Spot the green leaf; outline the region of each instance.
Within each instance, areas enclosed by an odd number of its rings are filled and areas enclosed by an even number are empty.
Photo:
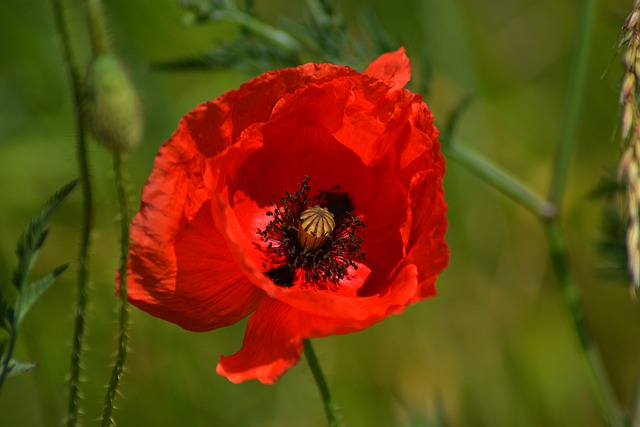
[[[67,263],[60,266],[38,280],[23,288],[22,292],[17,299],[15,313],[15,326],[19,325],[24,317],[33,305],[66,269],[69,267],[70,263]]]
[[[592,191],[587,195],[591,199],[596,200],[600,198],[617,197],[622,195],[626,190],[626,183],[618,178],[615,171],[611,171],[602,177],[600,181]]]
[[[13,359],[9,360],[8,372],[7,377],[11,377],[26,373],[32,370],[38,366],[35,362],[24,362]]]
[[[228,42],[222,43],[214,48],[211,52],[199,55],[155,64],[153,68],[164,71],[185,71],[206,69],[211,70],[234,69],[244,69],[252,72],[261,72],[270,69],[297,65],[299,61],[295,56],[267,40],[260,39],[250,34]]]
[[[308,12],[305,25],[308,35],[313,38],[315,42],[327,58],[343,58],[345,54],[346,26],[335,8],[331,5],[329,1],[311,0],[306,1]]]
[[[12,329],[13,319],[13,305],[7,305],[3,304],[0,308],[1,309],[0,324],[0,329],[9,333]]]
[[[48,230],[45,228],[52,215],[57,209],[62,201],[67,197],[76,186],[78,181],[74,180],[63,187],[52,196],[45,205],[39,214],[31,218],[27,231],[21,237],[18,243],[16,252],[18,257],[18,266],[13,275],[13,283],[18,290],[21,291],[27,279],[28,274],[32,266],[36,259],[40,249],[46,238]]]
[[[628,266],[627,239],[627,221],[625,216],[626,208],[619,200],[624,197],[627,183],[619,181],[614,170],[603,176],[600,182],[593,191],[588,194],[588,198],[592,200],[602,202],[603,209],[597,245],[598,251],[601,258],[597,268],[600,275],[610,281],[617,281],[627,286],[631,280]]]

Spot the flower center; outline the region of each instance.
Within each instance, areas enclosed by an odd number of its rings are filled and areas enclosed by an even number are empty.
[[[336,225],[334,215],[325,208],[316,205],[303,211],[300,217],[297,238],[298,236],[298,243],[303,247],[313,250],[317,249],[323,245],[329,237]]]
[[[272,218],[265,229],[257,232],[265,244],[263,248],[270,267],[264,262],[265,274],[276,284],[285,287],[292,287],[296,274],[301,273],[304,278],[304,285],[308,285],[337,290],[339,283],[347,274],[349,267],[357,269],[356,260],[363,260],[366,254],[359,249],[362,241],[357,229],[364,226],[362,219],[353,215],[354,205],[348,193],[340,192],[338,185],[329,190],[320,191],[313,197],[309,198],[309,177],[305,176],[300,185],[300,189],[294,193],[286,192],[287,197],[281,199],[282,205],[278,204],[266,215]]]

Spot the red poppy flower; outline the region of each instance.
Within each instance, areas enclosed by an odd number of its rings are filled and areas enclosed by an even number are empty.
[[[310,64],[265,73],[212,101],[198,106],[183,118],[176,132],[159,150],[152,174],[143,190],[141,210],[132,222],[128,292],[130,302],[148,313],[194,331],[206,331],[234,324],[250,314],[242,349],[230,356],[222,356],[216,371],[235,383],[254,378],[270,384],[300,359],[303,339],[359,331],[419,300],[435,295],[435,279],[448,262],[448,250],[444,237],[447,226],[442,184],[445,168],[431,112],[418,95],[404,89],[412,69],[403,49],[379,57],[362,73],[348,67],[325,64]]]

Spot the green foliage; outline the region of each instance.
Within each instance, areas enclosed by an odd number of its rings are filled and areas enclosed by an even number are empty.
[[[297,65],[300,61],[297,55],[287,52],[268,40],[260,39],[249,33],[244,33],[234,40],[224,42],[214,46],[210,52],[186,58],[157,63],[154,67],[159,70],[177,71],[207,69],[212,70],[237,69],[245,69],[249,71],[270,69],[276,65],[289,67]]]
[[[67,268],[69,267],[70,263],[66,263],[56,268],[55,269],[23,289],[16,300],[15,311],[15,326],[19,325],[32,306],[44,293]]]
[[[73,190],[77,184],[76,179],[63,187],[50,198],[39,214],[31,218],[27,230],[21,237],[18,243],[16,252],[18,259],[18,266],[13,276],[13,283],[19,292],[23,289],[24,285],[28,278],[28,274],[47,236],[48,231],[46,226],[50,219],[61,203]]]
[[[600,236],[597,243],[598,250],[602,261],[598,272],[607,278],[620,282],[627,287],[631,280],[628,268],[628,257],[626,245],[626,239],[627,225],[623,210],[623,200],[626,190],[626,186],[618,180],[615,174],[611,173],[606,175],[591,193],[590,197],[595,200],[601,199],[606,201],[603,207]]]
[[[451,426],[604,426],[589,390],[567,321],[551,285],[546,244],[530,212],[512,204],[449,157],[445,181],[450,222],[447,238],[452,250],[451,267],[438,283],[439,296],[363,332],[317,340],[317,350],[331,387],[349,425],[437,426],[433,399],[441,392]],[[475,97],[452,136],[502,165],[536,190],[547,188],[551,149],[557,136],[569,69],[577,3],[548,0],[477,2],[359,0],[336,3],[347,23],[356,58],[367,58],[364,40],[377,39],[381,34],[364,26],[366,10],[373,9],[387,31],[404,41],[414,68],[411,89],[424,74],[423,56],[428,49],[434,73],[428,105],[441,125],[467,93]],[[133,311],[135,351],[127,357],[127,370],[133,373],[121,386],[119,425],[228,425],[327,426],[307,367],[302,363],[271,388],[252,383],[234,385],[214,374],[215,355],[240,348],[244,324],[205,335],[189,333],[138,311]],[[39,205],[33,189],[67,174],[72,167],[72,107],[60,99],[68,88],[68,77],[59,70],[48,5],[11,0],[0,4],[6,24],[0,30],[7,44],[1,51],[3,75],[1,112],[0,222],[5,230],[22,230],[26,207]],[[572,190],[563,216],[568,233],[572,263],[587,294],[588,320],[595,327],[621,400],[630,404],[638,356],[638,305],[630,300],[625,286],[611,286],[606,277],[592,274],[596,265],[594,237],[602,216],[593,214],[607,199],[591,202],[581,197],[593,188],[603,168],[613,163],[618,144],[609,142],[617,115],[618,61],[612,61],[612,48],[630,1],[600,2],[600,16],[580,145],[570,182]],[[222,39],[231,44],[245,32],[206,20],[197,28],[180,28],[174,0],[156,2],[116,0],[106,3],[112,27],[112,40],[127,61],[142,94],[149,123],[147,143],[130,158],[133,188],[144,185],[158,146],[174,131],[177,121],[194,105],[238,84],[242,73],[151,73],[144,65],[152,61],[212,53]],[[28,360],[47,361],[47,369],[38,369],[38,382],[11,381],[11,391],[0,398],[0,426],[47,426],[64,417],[66,409],[64,377],[68,369],[67,347],[73,319],[66,313],[75,290],[60,287],[33,311],[19,338],[26,341],[29,324],[37,318],[58,320],[48,323],[29,348]],[[88,374],[103,372],[112,344],[114,255],[116,248],[108,153],[98,149],[91,169],[96,179],[96,243],[90,252],[97,277],[91,305],[95,322],[85,342],[92,354],[83,363]],[[305,2],[257,0],[255,11],[236,1],[250,16],[268,8],[270,23],[278,23],[284,14],[302,26],[297,11]],[[86,414],[100,414],[105,391],[95,375],[83,390]],[[81,30],[80,4],[67,2],[66,13]],[[384,391],[397,386],[400,398],[415,414],[404,412]],[[58,253],[45,248],[38,261],[55,267]],[[8,279],[0,291],[12,304],[17,292]],[[13,258],[0,261],[0,277],[10,278],[1,265],[16,266]],[[64,239],[74,242],[80,233],[72,228]],[[77,211],[63,221],[78,224]],[[85,42],[81,32],[75,32],[78,47]],[[0,329],[0,351],[4,337],[9,335]],[[74,253],[74,245],[58,249]],[[253,41],[270,41],[254,34]]]
[[[252,1],[245,1],[242,7],[237,6],[234,0],[183,0],[180,4],[185,11],[182,21],[187,25],[205,24],[220,22],[230,22],[237,25],[240,29],[238,36],[234,39],[214,45],[209,52],[185,58],[158,63],[155,67],[162,70],[225,69],[241,69],[259,72],[271,69],[294,66],[308,61],[336,63],[362,68],[380,54],[397,49],[401,45],[386,33],[370,8],[364,8],[358,18],[358,28],[349,29],[333,2],[326,0],[306,0],[307,9],[301,22],[286,20],[278,27],[265,23],[256,15]],[[350,30],[357,35],[351,38]]]
[[[36,363],[30,362],[24,362],[13,359],[10,359],[8,366],[8,372],[7,377],[11,377],[23,374],[28,372],[34,369],[38,366]]]
[[[2,316],[0,326],[4,331],[5,335],[0,343],[0,389],[5,378],[27,372],[36,367],[36,364],[29,362],[22,362],[12,359],[12,355],[19,325],[34,304],[54,282],[56,278],[68,268],[69,264],[63,264],[34,282],[27,284],[29,275],[48,234],[47,225],[51,217],[65,198],[70,194],[77,185],[77,181],[75,180],[63,187],[52,196],[37,215],[31,218],[27,229],[20,238],[17,247],[18,266],[14,272],[12,280],[14,287],[4,286],[0,295],[0,306]]]

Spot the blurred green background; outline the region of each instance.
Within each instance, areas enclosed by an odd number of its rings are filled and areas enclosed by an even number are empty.
[[[450,161],[445,182],[449,207],[451,263],[438,282],[439,295],[359,333],[316,340],[315,347],[347,426],[436,426],[442,413],[451,426],[604,426],[590,390],[575,336],[550,267],[544,229],[533,216]],[[459,135],[463,141],[524,181],[540,194],[545,195],[561,124],[580,7],[578,0],[353,0],[339,5],[346,20],[354,23],[365,4],[374,10],[387,32],[405,44],[419,74],[421,58],[428,52],[434,74],[427,102],[441,124],[467,94],[475,100],[460,122]],[[219,355],[234,353],[241,345],[245,323],[208,333],[192,333],[133,309],[130,353],[115,416],[121,426],[323,426],[327,424],[311,374],[304,360],[272,387],[250,382],[235,386],[214,373]],[[69,88],[49,1],[1,0],[0,13],[0,279],[8,281],[15,266],[14,247],[29,218],[57,188],[76,177],[73,118]],[[586,309],[620,400],[629,408],[640,359],[640,309],[623,284],[601,274],[606,262],[597,252],[604,201],[587,197],[606,173],[615,169],[619,151],[617,91],[623,67],[615,52],[619,28],[632,6],[632,0],[601,1],[589,72],[589,83],[577,151],[572,164],[565,218],[570,246],[571,262],[584,293]],[[114,48],[125,61],[144,101],[146,132],[141,148],[129,158],[128,171],[136,205],[156,152],[188,110],[253,77],[241,71],[158,72],[150,64],[197,54],[238,32],[231,24],[185,27],[179,23],[183,12],[175,0],[105,0]],[[0,427],[59,426],[66,413],[66,387],[75,299],[75,271],[68,271],[38,303],[21,328],[15,357],[39,363],[38,369],[7,381],[0,397]],[[91,161],[97,196],[97,222],[94,238],[87,347],[83,360],[85,425],[95,425],[100,414],[115,345],[117,300],[113,280],[117,262],[118,222],[110,155],[100,147],[92,146]],[[41,274],[76,257],[81,207],[79,191],[57,213],[35,274]],[[257,0],[256,5],[268,22],[276,24],[284,17],[300,22],[304,3],[291,0]],[[87,60],[88,43],[80,1],[66,1],[74,42],[82,63]]]

